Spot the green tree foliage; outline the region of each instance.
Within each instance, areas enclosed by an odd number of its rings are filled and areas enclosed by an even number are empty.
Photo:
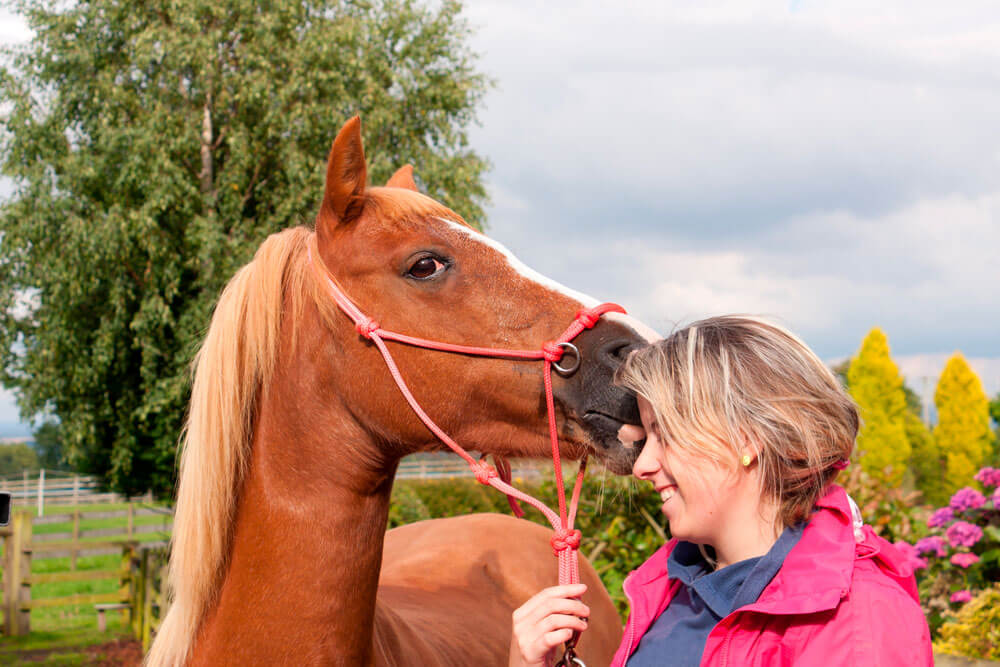
[[[38,455],[39,465],[47,469],[65,469],[67,465],[62,448],[62,441],[59,424],[51,421],[42,424],[34,433],[35,449]]]
[[[910,467],[913,473],[916,488],[922,492],[924,501],[937,505],[945,504],[954,488],[949,487],[945,479],[945,460],[930,429],[911,411],[907,411],[904,416],[904,428],[912,453]]]
[[[9,477],[20,475],[24,470],[35,471],[39,470],[39,461],[35,450],[25,443],[16,443],[14,444],[0,444],[0,477]]]
[[[394,168],[411,161],[423,188],[478,225],[483,221],[485,161],[468,147],[467,128],[489,82],[475,70],[476,57],[466,45],[469,31],[454,0],[424,5],[415,0],[281,1],[263,4],[249,0],[145,2],[22,0],[15,5],[36,35],[0,72],[1,156],[3,173],[16,183],[15,195],[0,208],[0,342],[6,386],[17,389],[22,415],[54,414],[59,420],[67,460],[80,470],[100,475],[115,489],[132,495],[149,488],[168,493],[174,483],[176,450],[189,389],[187,369],[221,287],[269,233],[314,219],[322,189],[325,159],[339,126],[354,113],[362,114],[372,182],[384,182]]]
[[[940,378],[935,393],[935,402],[938,412],[938,422],[934,434],[945,461],[945,479],[951,491],[966,485],[968,481],[992,457],[993,434],[989,426],[989,404],[980,380],[959,352],[948,360]]]
[[[874,478],[896,486],[901,485],[911,454],[911,446],[906,434],[905,419],[907,407],[902,378],[896,365],[891,359],[887,337],[879,328],[873,328],[866,337],[858,353],[851,361],[848,371],[848,385],[850,393],[858,404],[863,422],[858,438],[859,461],[865,471]]]

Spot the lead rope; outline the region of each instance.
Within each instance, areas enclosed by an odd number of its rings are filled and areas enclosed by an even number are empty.
[[[592,328],[606,312],[626,312],[620,305],[607,303],[579,311],[574,320],[556,340],[544,343],[540,350],[517,350],[468,346],[428,340],[382,329],[378,322],[364,314],[336,284],[324,266],[319,266],[313,261],[311,243],[307,247],[309,263],[319,270],[337,305],[354,323],[356,331],[364,338],[373,342],[381,354],[391,375],[403,396],[418,417],[433,434],[468,463],[477,480],[498,490],[507,496],[515,513],[519,516],[524,515],[516,501],[520,500],[538,509],[548,520],[554,532],[550,542],[558,561],[559,585],[579,583],[578,550],[583,536],[574,526],[587,460],[585,456],[581,459],[570,502],[567,508],[558,439],[552,383],[552,366],[561,360],[565,349],[571,347],[570,342],[586,329]],[[557,488],[558,514],[537,499],[509,484],[509,466],[502,459],[497,462],[500,472],[483,459],[476,460],[449,436],[429,417],[416,400],[402,376],[386,344],[387,340],[433,350],[477,356],[543,361],[543,377],[554,473]],[[575,656],[574,648],[580,633],[574,633],[559,664],[574,667],[583,666],[583,662]]]

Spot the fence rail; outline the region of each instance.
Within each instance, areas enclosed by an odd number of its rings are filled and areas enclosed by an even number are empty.
[[[20,477],[0,479],[0,490],[10,493],[13,501],[23,504],[29,503],[37,506],[37,512],[40,517],[44,515],[46,505],[73,505],[122,502],[129,500],[119,494],[103,491],[100,487],[97,477],[43,470],[30,474],[26,470]],[[148,493],[142,500],[149,502],[153,499]]]
[[[457,456],[428,457],[418,456],[404,459],[397,468],[396,479],[440,479],[470,476],[469,464]],[[536,478],[551,469],[551,463],[517,459],[511,461],[512,477]]]

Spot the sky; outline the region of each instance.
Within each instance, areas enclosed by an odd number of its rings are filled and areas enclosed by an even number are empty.
[[[924,0],[752,2],[616,2],[469,0],[465,10],[480,68],[497,83],[486,96],[470,138],[473,149],[490,159],[488,231],[534,268],[576,289],[619,303],[662,333],[702,317],[734,311],[769,316],[800,334],[825,359],[832,362],[852,356],[872,326],[886,331],[895,358],[912,388],[929,396],[946,359],[957,350],[967,357],[991,396],[1000,391],[1000,260],[1000,6],[994,1],[951,3]],[[31,38],[23,26],[0,11],[0,42],[9,43]],[[0,423],[18,419],[9,392],[0,392]]]

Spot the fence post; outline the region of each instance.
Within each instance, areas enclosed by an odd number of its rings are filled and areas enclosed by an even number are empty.
[[[153,592],[153,566],[150,562],[151,549],[145,547],[142,551],[142,565],[144,588],[143,594],[142,623],[142,634],[141,638],[144,654],[148,649],[150,644],[152,620]]]
[[[10,547],[5,554],[9,571],[8,585],[6,598],[8,635],[15,636],[26,634],[30,631],[30,609],[22,609],[24,604],[30,602],[30,583],[27,579],[30,574],[31,550],[31,516],[29,512],[20,511],[12,517],[13,539],[5,546]]]
[[[71,571],[76,571],[77,567],[77,559],[79,547],[80,529],[80,513],[79,509],[75,509],[73,515],[72,539],[73,543],[71,549]]]
[[[128,505],[127,526],[127,535],[130,540],[133,537],[134,529],[134,503],[130,501]]]
[[[78,506],[79,502],[79,495],[80,479],[78,474],[75,474],[73,478],[73,503],[74,507]]]
[[[131,570],[132,574],[130,587],[131,591],[130,601],[132,605],[131,617],[132,622],[133,636],[139,639],[142,635],[142,618],[144,602],[143,598],[145,587],[145,572],[143,571],[141,558],[135,543],[130,543],[130,549],[132,557],[131,564]]]
[[[4,634],[9,636],[13,634],[14,612],[10,602],[14,599],[13,572],[13,561],[14,547],[13,524],[11,526],[3,530],[3,543],[4,547],[3,560],[3,602],[4,624],[3,628]]]
[[[43,468],[39,470],[38,493],[37,501],[38,507],[38,516],[41,517],[44,515],[44,495],[45,473],[45,469]]]

